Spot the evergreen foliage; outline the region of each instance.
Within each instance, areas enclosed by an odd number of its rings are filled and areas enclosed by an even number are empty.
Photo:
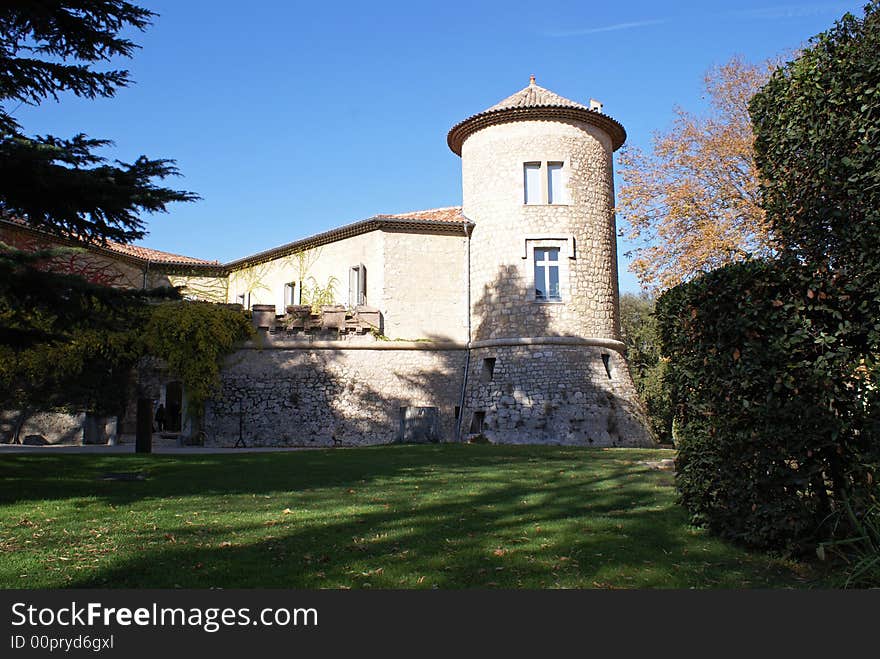
[[[814,38],[800,56],[774,73],[750,104],[764,209],[780,248],[778,259],[727,266],[666,292],[657,302],[662,344],[672,363],[670,378],[677,402],[676,417],[680,427],[677,482],[684,503],[696,519],[724,535],[754,546],[809,550],[821,543],[860,534],[868,510],[876,510],[880,469],[880,390],[877,383],[880,348],[880,58],[880,8],[872,1],[861,19],[846,14],[831,30]]]
[[[0,216],[50,234],[101,244],[109,240],[124,243],[144,237],[145,227],[139,213],[165,211],[167,203],[197,199],[192,193],[162,187],[155,182],[178,173],[172,160],[141,157],[131,163],[111,162],[94,152],[111,142],[80,134],[68,137],[26,135],[12,115],[21,104],[36,105],[69,93],[85,98],[108,97],[131,82],[127,71],[110,67],[114,59],[131,57],[137,45],[121,35],[130,30],[145,30],[155,14],[122,0],[11,0],[0,5]],[[6,406],[19,409],[64,407],[118,412],[125,381],[139,351],[137,334],[127,330],[148,315],[147,300],[152,297],[179,297],[175,291],[129,292],[91,284],[80,277],[53,272],[48,264],[54,252],[28,253],[0,244],[0,401]]]

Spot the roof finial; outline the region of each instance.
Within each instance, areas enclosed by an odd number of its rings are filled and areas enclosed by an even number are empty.
[[[530,85],[535,85],[536,83],[536,78],[534,74],[533,74],[531,75],[530,76]]]

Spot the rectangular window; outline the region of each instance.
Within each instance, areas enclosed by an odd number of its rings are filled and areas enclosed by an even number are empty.
[[[284,302],[285,306],[290,305],[296,304],[295,297],[295,292],[296,286],[295,282],[289,282],[284,285]]]
[[[349,275],[349,308],[353,309],[358,306],[366,305],[366,267],[362,264],[351,267]]]
[[[564,194],[563,173],[563,163],[559,162],[547,162],[548,182],[548,204],[559,204],[566,203]]]
[[[541,163],[538,162],[524,163],[524,204],[540,204],[542,199],[541,188],[541,179],[540,175]]]
[[[534,255],[535,300],[561,301],[559,278],[559,248],[551,248],[535,247]]]

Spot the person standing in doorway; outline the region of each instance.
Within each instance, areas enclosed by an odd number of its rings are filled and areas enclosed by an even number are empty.
[[[166,413],[164,405],[160,403],[157,409],[155,414],[155,418],[156,426],[159,432],[163,432],[165,428]]]

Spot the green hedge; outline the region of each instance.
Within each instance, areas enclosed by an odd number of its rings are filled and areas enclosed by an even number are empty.
[[[656,304],[664,352],[671,357],[670,379],[677,404],[678,445],[677,482],[683,502],[696,521],[731,539],[753,546],[807,551],[823,540],[852,532],[842,508],[845,499],[857,510],[866,510],[877,475],[880,435],[876,362],[865,358],[864,329],[844,316],[854,312],[856,284],[821,271],[774,262],[753,261],[725,267],[666,292]]]

